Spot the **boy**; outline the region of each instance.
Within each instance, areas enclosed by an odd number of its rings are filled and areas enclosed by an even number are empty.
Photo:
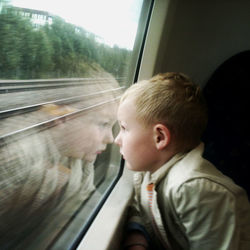
[[[135,198],[131,210],[131,216],[127,234],[124,245],[124,249],[159,249],[226,250],[250,249],[250,211],[248,199],[244,190],[238,186],[230,179],[217,170],[211,163],[202,158],[203,144],[199,141],[206,126],[207,119],[206,106],[199,87],[194,84],[188,77],[180,73],[166,73],[158,75],[147,81],[140,82],[130,87],[123,95],[118,110],[118,119],[120,126],[120,131],[115,141],[119,146],[121,153],[126,161],[126,165],[130,170],[139,171],[135,175]]]

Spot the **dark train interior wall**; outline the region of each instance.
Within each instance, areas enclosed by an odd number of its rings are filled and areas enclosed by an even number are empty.
[[[166,18],[160,46],[158,52],[158,60],[155,66],[155,73],[169,71],[182,71],[189,75],[203,86],[204,86],[217,67],[230,57],[244,50],[250,49],[250,28],[249,30],[250,18],[249,12],[250,6],[250,1],[244,0],[209,0],[202,1],[196,0],[179,0],[175,1],[169,1],[168,12]]]

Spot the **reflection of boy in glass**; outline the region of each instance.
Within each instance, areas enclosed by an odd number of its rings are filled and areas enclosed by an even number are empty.
[[[91,162],[95,161],[97,155],[101,153],[106,149],[106,145],[113,142],[112,128],[115,122],[116,109],[116,105],[113,104],[105,105],[83,113],[71,118],[65,118],[62,123],[59,119],[56,126],[54,130],[55,142],[61,154],[65,156],[74,158],[83,159],[86,161]],[[49,112],[53,115],[61,116],[63,115],[77,112],[78,110],[69,106],[46,105],[42,110]]]
[[[65,116],[62,121],[55,121],[56,125],[49,130],[55,144],[61,156],[60,162],[66,169],[67,172],[70,168],[70,178],[65,196],[70,196],[80,188],[84,194],[83,195],[87,197],[94,189],[93,178],[94,180],[94,171],[93,164],[96,159],[97,155],[105,151],[107,145],[113,142],[112,128],[115,122],[116,112],[116,103],[107,104],[86,112],[80,113],[73,117]],[[81,107],[80,103],[73,105],[62,106],[52,105],[47,105],[43,107],[42,111],[50,114],[51,117],[55,117],[73,114],[79,111],[76,107]]]
[[[72,216],[77,209],[89,196],[95,189],[93,182],[94,174],[93,164],[98,154],[105,150],[107,143],[113,142],[112,132],[115,116],[115,106],[114,103],[112,105],[102,106],[94,111],[84,112],[80,115],[71,119],[55,120],[55,126],[48,128],[43,131],[38,131],[17,141],[6,140],[6,145],[0,148],[0,154],[1,165],[0,184],[1,191],[0,200],[0,215],[1,219],[0,228],[0,245],[8,247],[13,246],[20,240],[31,233],[31,228],[37,228],[39,224],[49,213],[54,212],[52,218],[58,216],[54,211],[60,212],[60,209],[64,209],[64,205],[66,201],[72,205],[67,213],[65,220]],[[77,109],[72,106],[55,106],[44,106],[41,110],[20,116],[8,118],[0,124],[3,128],[10,125],[13,129],[18,128],[22,124],[25,128],[31,121],[35,123],[73,112]]]

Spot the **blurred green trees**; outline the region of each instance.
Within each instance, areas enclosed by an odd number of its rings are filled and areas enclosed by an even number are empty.
[[[34,26],[29,18],[26,18],[17,13],[13,7],[3,4],[4,0],[0,0],[0,79],[24,79],[47,78],[78,77],[83,77],[87,76],[92,64],[99,64],[103,69],[112,74],[117,78],[124,76],[131,55],[131,51],[116,46],[112,47],[98,42],[94,34],[87,32],[83,29],[66,22],[59,17],[53,17],[53,23],[40,26]]]

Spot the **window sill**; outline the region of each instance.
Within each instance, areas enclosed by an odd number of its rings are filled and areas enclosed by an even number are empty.
[[[132,173],[125,168],[122,176],[109,197],[101,210],[87,232],[77,249],[78,250],[83,250],[96,249],[100,250],[111,249],[119,249],[119,245],[122,234],[122,226],[126,217],[127,208],[132,196],[133,187],[132,182]]]

